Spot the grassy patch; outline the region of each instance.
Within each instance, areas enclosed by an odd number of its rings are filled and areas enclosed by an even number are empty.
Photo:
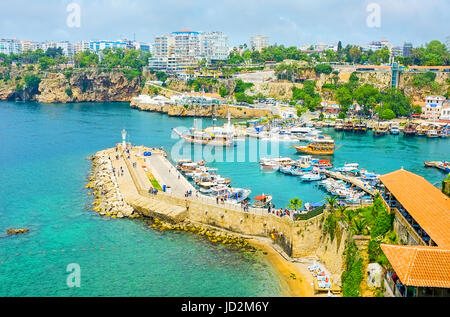
[[[152,185],[152,187],[158,189],[156,190],[162,191],[162,188],[158,182],[153,175],[149,172],[148,171],[147,176],[149,179]]]

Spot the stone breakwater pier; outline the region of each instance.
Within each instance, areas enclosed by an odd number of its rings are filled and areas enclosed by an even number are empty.
[[[323,226],[327,211],[302,220],[293,220],[288,216],[280,217],[268,212],[267,209],[251,208],[245,210],[239,205],[228,203],[217,203],[216,199],[199,193],[169,161],[165,152],[159,149],[138,146],[123,148],[121,144],[113,148],[97,152],[91,159],[93,168],[87,187],[92,189],[95,196],[93,209],[101,215],[113,217],[145,217],[155,220],[152,227],[173,230],[183,230],[209,235],[205,229],[223,233],[218,237],[210,237],[210,241],[233,241],[233,236],[227,233],[246,238],[254,238],[266,241],[287,260],[310,265],[317,260],[321,261],[328,269],[334,281],[339,281],[343,265],[342,254],[345,248],[345,231],[338,240],[330,241],[324,234]],[[166,192],[160,190],[155,194],[153,189],[166,187]],[[185,193],[191,190],[193,194],[187,197]],[[144,152],[150,152],[151,156],[144,156]]]

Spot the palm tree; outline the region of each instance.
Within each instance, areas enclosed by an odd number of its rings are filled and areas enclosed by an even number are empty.
[[[336,213],[337,217],[341,219],[344,219],[345,215],[346,212],[348,207],[344,205],[339,205],[337,208]]]
[[[352,222],[353,217],[355,216],[355,212],[353,210],[349,209],[348,210],[346,206],[342,211],[342,215],[341,213],[342,218],[346,223],[350,225]]]
[[[360,217],[353,217],[352,222],[351,228],[350,229],[354,234],[358,235],[363,234],[367,226],[367,221],[364,219]]]
[[[301,200],[298,198],[293,198],[289,200],[289,205],[288,203],[287,207],[295,210],[296,211],[301,208],[302,204],[302,200]]]
[[[326,197],[325,198],[326,202],[327,201],[330,211],[333,212],[336,206],[337,202],[337,196],[328,196]]]

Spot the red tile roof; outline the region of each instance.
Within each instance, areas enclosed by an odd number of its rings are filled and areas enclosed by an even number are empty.
[[[394,270],[397,274],[400,280],[404,285],[420,287],[450,288],[450,250],[436,247],[422,246],[410,246],[390,245],[382,244],[381,248],[391,264]]]
[[[450,199],[437,188],[427,181],[422,177],[408,171],[402,169],[384,175],[380,177],[381,181],[415,220],[426,232],[439,247],[450,249]]]

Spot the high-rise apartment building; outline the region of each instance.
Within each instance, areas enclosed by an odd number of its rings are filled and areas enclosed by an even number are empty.
[[[170,73],[179,73],[197,65],[200,60],[205,59],[209,63],[219,60],[226,60],[228,56],[228,49],[227,38],[223,33],[219,32],[204,33],[187,30],[173,32],[168,35],[163,35],[155,37],[155,41],[152,48],[153,55],[149,62],[149,69],[166,71]]]
[[[211,61],[226,60],[228,57],[228,38],[224,33],[220,32],[212,32],[210,33],[206,33],[200,34],[200,53],[201,57],[207,59],[210,63]]]
[[[90,51],[90,42],[88,41],[80,41],[75,43],[74,44],[74,53],[75,55],[81,52],[88,51]]]
[[[20,54],[22,50],[22,46],[20,41],[16,39],[0,39],[0,53],[7,54],[5,55],[14,54]]]
[[[260,51],[264,48],[269,46],[269,39],[267,36],[261,35],[255,35],[250,38],[250,47],[251,49],[256,51]]]
[[[405,57],[411,57],[412,55],[412,51],[413,47],[411,43],[409,43],[405,42],[403,46],[403,54],[401,54]]]

